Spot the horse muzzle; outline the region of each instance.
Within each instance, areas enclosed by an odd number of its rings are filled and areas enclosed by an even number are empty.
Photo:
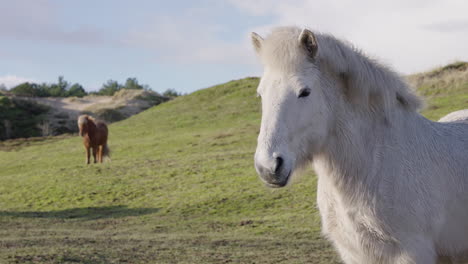
[[[291,169],[282,157],[278,156],[266,162],[264,160],[263,162],[256,158],[255,159],[255,167],[258,174],[264,183],[269,187],[274,188],[278,188],[286,186],[289,181],[291,173]]]

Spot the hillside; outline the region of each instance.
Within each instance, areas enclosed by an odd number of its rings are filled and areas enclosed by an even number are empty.
[[[96,117],[109,123],[120,121],[140,112],[170,99],[155,92],[150,90],[121,89],[112,96],[106,96],[90,95],[82,97],[33,97],[15,96],[11,94],[8,96],[0,96],[0,127],[0,140],[12,138],[46,136],[77,132],[76,120],[79,115],[84,113],[91,114]]]
[[[422,114],[431,119],[436,120],[450,112],[465,108],[468,108],[468,62],[456,62],[451,64],[425,72],[408,76],[408,81],[412,86],[417,88],[418,93],[426,99],[426,107],[423,109]]]
[[[110,144],[113,154],[111,163],[85,166],[83,148],[79,137],[46,141],[18,147],[10,152],[0,151],[0,234],[0,262],[13,263],[299,263],[339,263],[329,244],[320,237],[320,220],[316,208],[316,176],[310,171],[287,188],[274,190],[264,187],[258,179],[253,166],[253,158],[260,121],[260,101],[255,95],[258,78],[246,78],[195,92],[155,107],[110,126]],[[438,93],[429,93],[428,108],[423,113],[434,120],[453,110],[452,102],[456,102],[458,108],[468,108],[467,82],[441,89]],[[435,77],[414,76],[409,79],[420,86],[419,91],[424,94]]]

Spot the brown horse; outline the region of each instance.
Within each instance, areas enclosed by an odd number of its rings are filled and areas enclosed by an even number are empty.
[[[107,145],[108,131],[107,125],[101,121],[97,121],[92,117],[88,115],[81,115],[78,119],[79,135],[83,137],[83,142],[86,149],[86,163],[89,164],[90,162],[90,149],[92,148],[93,153],[94,163],[98,162],[103,163],[103,157],[110,157],[110,150]],[[97,159],[95,158],[97,153]]]

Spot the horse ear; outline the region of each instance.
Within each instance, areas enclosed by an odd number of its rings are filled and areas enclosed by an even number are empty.
[[[260,53],[261,48],[263,43],[263,38],[261,36],[254,32],[252,32],[251,35],[251,40],[256,52],[259,53]]]
[[[310,58],[314,59],[317,53],[318,49],[318,44],[315,35],[311,31],[307,29],[303,29],[299,37],[299,42],[301,46],[305,49]]]

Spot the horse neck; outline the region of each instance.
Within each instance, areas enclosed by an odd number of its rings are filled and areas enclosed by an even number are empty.
[[[367,194],[374,198],[382,181],[390,180],[391,175],[383,173],[391,164],[400,162],[397,148],[410,145],[411,141],[420,134],[426,120],[417,113],[402,110],[395,110],[391,120],[373,115],[364,116],[350,111],[338,119],[342,122],[337,124],[323,150],[314,157],[314,166],[319,176],[319,180],[322,178],[329,181],[341,192],[350,200],[357,195],[364,198]]]
[[[88,136],[91,137],[89,138],[94,137],[94,136],[96,132],[96,126],[94,122],[90,120],[88,120],[87,124]]]

